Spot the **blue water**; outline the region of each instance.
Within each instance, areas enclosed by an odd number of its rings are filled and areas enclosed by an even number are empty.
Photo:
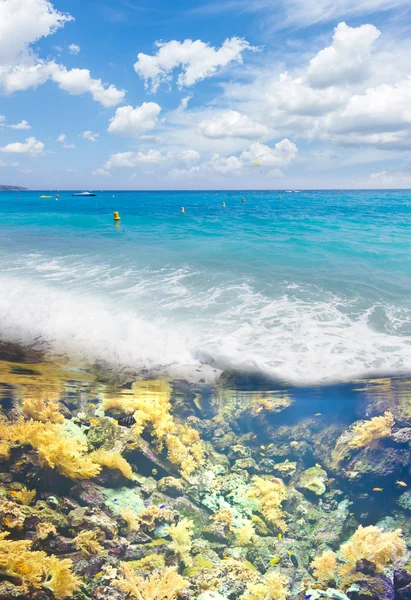
[[[255,369],[293,383],[310,383],[411,370],[411,191],[209,192],[100,192],[95,198],[73,198],[70,192],[61,192],[59,200],[38,198],[43,192],[0,192],[1,233],[0,242],[0,338],[45,347],[55,354],[68,354],[89,362],[100,361],[119,368],[159,370],[190,378],[213,378],[226,368]],[[111,217],[114,210],[120,211],[121,223],[117,226]]]

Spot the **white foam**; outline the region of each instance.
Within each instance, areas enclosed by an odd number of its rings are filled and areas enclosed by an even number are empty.
[[[256,291],[249,282],[207,281],[203,275],[184,269],[153,271],[109,271],[115,274],[115,285],[100,266],[94,272],[87,267],[50,265],[48,269],[37,268],[33,277],[14,273],[0,278],[0,338],[30,344],[45,344],[55,354],[67,353],[85,361],[103,361],[117,368],[161,370],[192,379],[204,378],[204,363],[220,371],[227,368],[255,369],[281,379],[301,384],[351,378],[368,374],[411,371],[411,338],[406,334],[406,324],[410,322],[410,310],[392,305],[367,305],[361,301],[334,296],[321,290],[306,292],[292,282],[284,282],[282,294],[270,297],[262,291]]]

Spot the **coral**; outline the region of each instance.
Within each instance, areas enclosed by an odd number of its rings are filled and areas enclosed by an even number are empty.
[[[150,531],[154,530],[157,524],[156,521],[160,521],[167,522],[171,521],[173,516],[173,512],[169,509],[164,508],[160,508],[156,506],[149,506],[142,510],[138,515],[138,519],[140,526],[144,527]]]
[[[280,479],[274,478],[270,480],[257,476],[253,477],[253,486],[249,493],[249,498],[256,498],[258,501],[258,506],[259,510],[266,520],[282,531],[286,531],[287,527],[280,508],[281,503],[286,497],[286,487]]]
[[[135,570],[139,568],[144,571],[149,570],[151,571],[157,569],[163,568],[165,565],[165,559],[163,554],[154,553],[146,556],[136,561],[133,561],[132,565]]]
[[[10,529],[15,528],[22,529],[26,518],[26,515],[22,506],[14,502],[6,500],[0,497],[0,515],[5,526]]]
[[[375,564],[378,570],[381,570],[405,554],[406,547],[404,542],[401,538],[401,529],[390,531],[385,531],[375,526],[371,526],[363,527],[360,525],[349,541],[342,545],[340,549],[341,555],[346,562],[340,569],[341,575],[344,575],[354,568],[357,560],[362,559],[366,559]]]
[[[246,593],[242,596],[242,600],[286,600],[286,599],[290,592],[288,586],[288,580],[286,576],[276,572],[266,574],[262,582],[248,584]]]
[[[138,531],[140,528],[140,524],[137,513],[135,513],[132,509],[128,508],[124,508],[120,513],[120,514],[126,522],[129,530],[132,531]]]
[[[24,592],[43,587],[50,590],[58,600],[72,595],[80,586],[80,579],[72,573],[71,568],[73,562],[69,559],[58,560],[54,555],[50,556],[43,552],[30,550],[32,542],[27,540],[13,541],[5,539],[8,533],[0,533],[0,574],[14,579]]]
[[[190,554],[194,527],[194,523],[190,520],[184,517],[178,524],[172,525],[168,528],[168,532],[173,540],[169,547],[176,553],[187,566],[191,566],[192,562]]]
[[[127,460],[118,453],[113,451],[105,450],[97,450],[89,455],[90,459],[94,462],[102,467],[105,467],[111,469],[118,469],[127,479],[132,479],[133,475],[133,472],[131,467]]]
[[[255,535],[255,530],[253,525],[251,521],[247,521],[244,525],[240,527],[233,530],[235,534],[235,544],[241,547],[245,547],[250,544],[251,540]]]
[[[284,462],[278,463],[273,466],[274,470],[285,475],[293,475],[295,472],[297,467],[297,463],[296,462],[292,462],[287,459]]]
[[[192,446],[184,444],[178,435],[168,435],[166,439],[166,443],[168,451],[168,457],[171,463],[178,465],[180,468],[180,473],[183,478],[188,479],[195,470],[204,463],[204,453],[201,442],[195,442]]]
[[[123,576],[122,578],[114,580],[114,584],[118,586],[121,590],[129,596],[138,600],[174,600],[180,592],[188,586],[188,582],[181,576],[177,573],[175,568],[169,567],[162,570],[158,570],[151,574],[149,578],[144,578],[136,574],[125,561],[120,564]]]
[[[15,491],[13,490],[9,492],[10,497],[11,496],[22,504],[27,506],[31,504],[36,495],[36,491],[34,490],[28,490],[24,485],[23,488],[19,491]]]
[[[92,554],[98,554],[104,550],[99,541],[96,532],[84,530],[79,533],[74,539],[73,542],[77,549],[81,550],[84,555],[88,556]]]
[[[69,559],[58,559],[53,555],[45,560],[43,567],[45,575],[45,578],[41,586],[51,591],[58,599],[72,596],[75,591],[79,588],[81,583],[80,579],[71,572],[72,561]]]
[[[24,398],[22,409],[23,413],[28,417],[34,420],[46,423],[64,423],[64,416],[60,413],[61,406],[56,398],[51,398],[47,399],[39,395],[29,395]]]
[[[318,495],[322,495],[326,490],[324,483],[327,478],[327,473],[319,466],[314,466],[302,472],[297,483],[300,488],[306,489]]]
[[[232,525],[233,521],[233,512],[229,509],[219,509],[211,518],[215,523],[221,524],[228,529],[230,529]]]
[[[383,416],[374,417],[369,421],[362,424],[354,426],[353,430],[354,432],[354,436],[348,443],[349,447],[355,449],[370,445],[382,438],[389,437],[391,434],[394,423],[394,416],[389,412],[385,412]]]
[[[333,551],[329,550],[324,552],[319,556],[314,559],[311,564],[311,568],[313,569],[313,574],[316,580],[320,583],[326,583],[334,579],[336,575],[337,571],[337,555]]]
[[[39,522],[36,526],[36,535],[37,539],[45,540],[50,534],[56,534],[57,530],[55,526],[51,523],[47,522]]]

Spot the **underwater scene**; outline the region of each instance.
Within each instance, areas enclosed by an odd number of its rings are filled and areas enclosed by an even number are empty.
[[[91,198],[73,198],[70,191],[42,199],[41,192],[1,193],[0,278],[0,600],[318,600],[411,600],[411,334],[410,191],[317,191],[304,192],[102,192]]]
[[[409,551],[411,536],[411,494],[409,487],[411,428],[411,379],[399,377],[357,380],[344,384],[299,388],[275,384],[272,379],[226,370],[214,384],[171,379],[130,378],[94,367],[81,369],[67,362],[46,362],[41,354],[9,345],[3,349],[0,365],[1,440],[0,445],[0,598],[47,600],[51,598],[165,600],[198,598],[202,600],[271,600],[333,598],[340,600],[405,600],[411,597],[411,569]]]

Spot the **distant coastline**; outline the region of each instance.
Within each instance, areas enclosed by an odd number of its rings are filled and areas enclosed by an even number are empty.
[[[6,185],[0,185],[0,191],[28,191],[28,188],[18,186]]]

